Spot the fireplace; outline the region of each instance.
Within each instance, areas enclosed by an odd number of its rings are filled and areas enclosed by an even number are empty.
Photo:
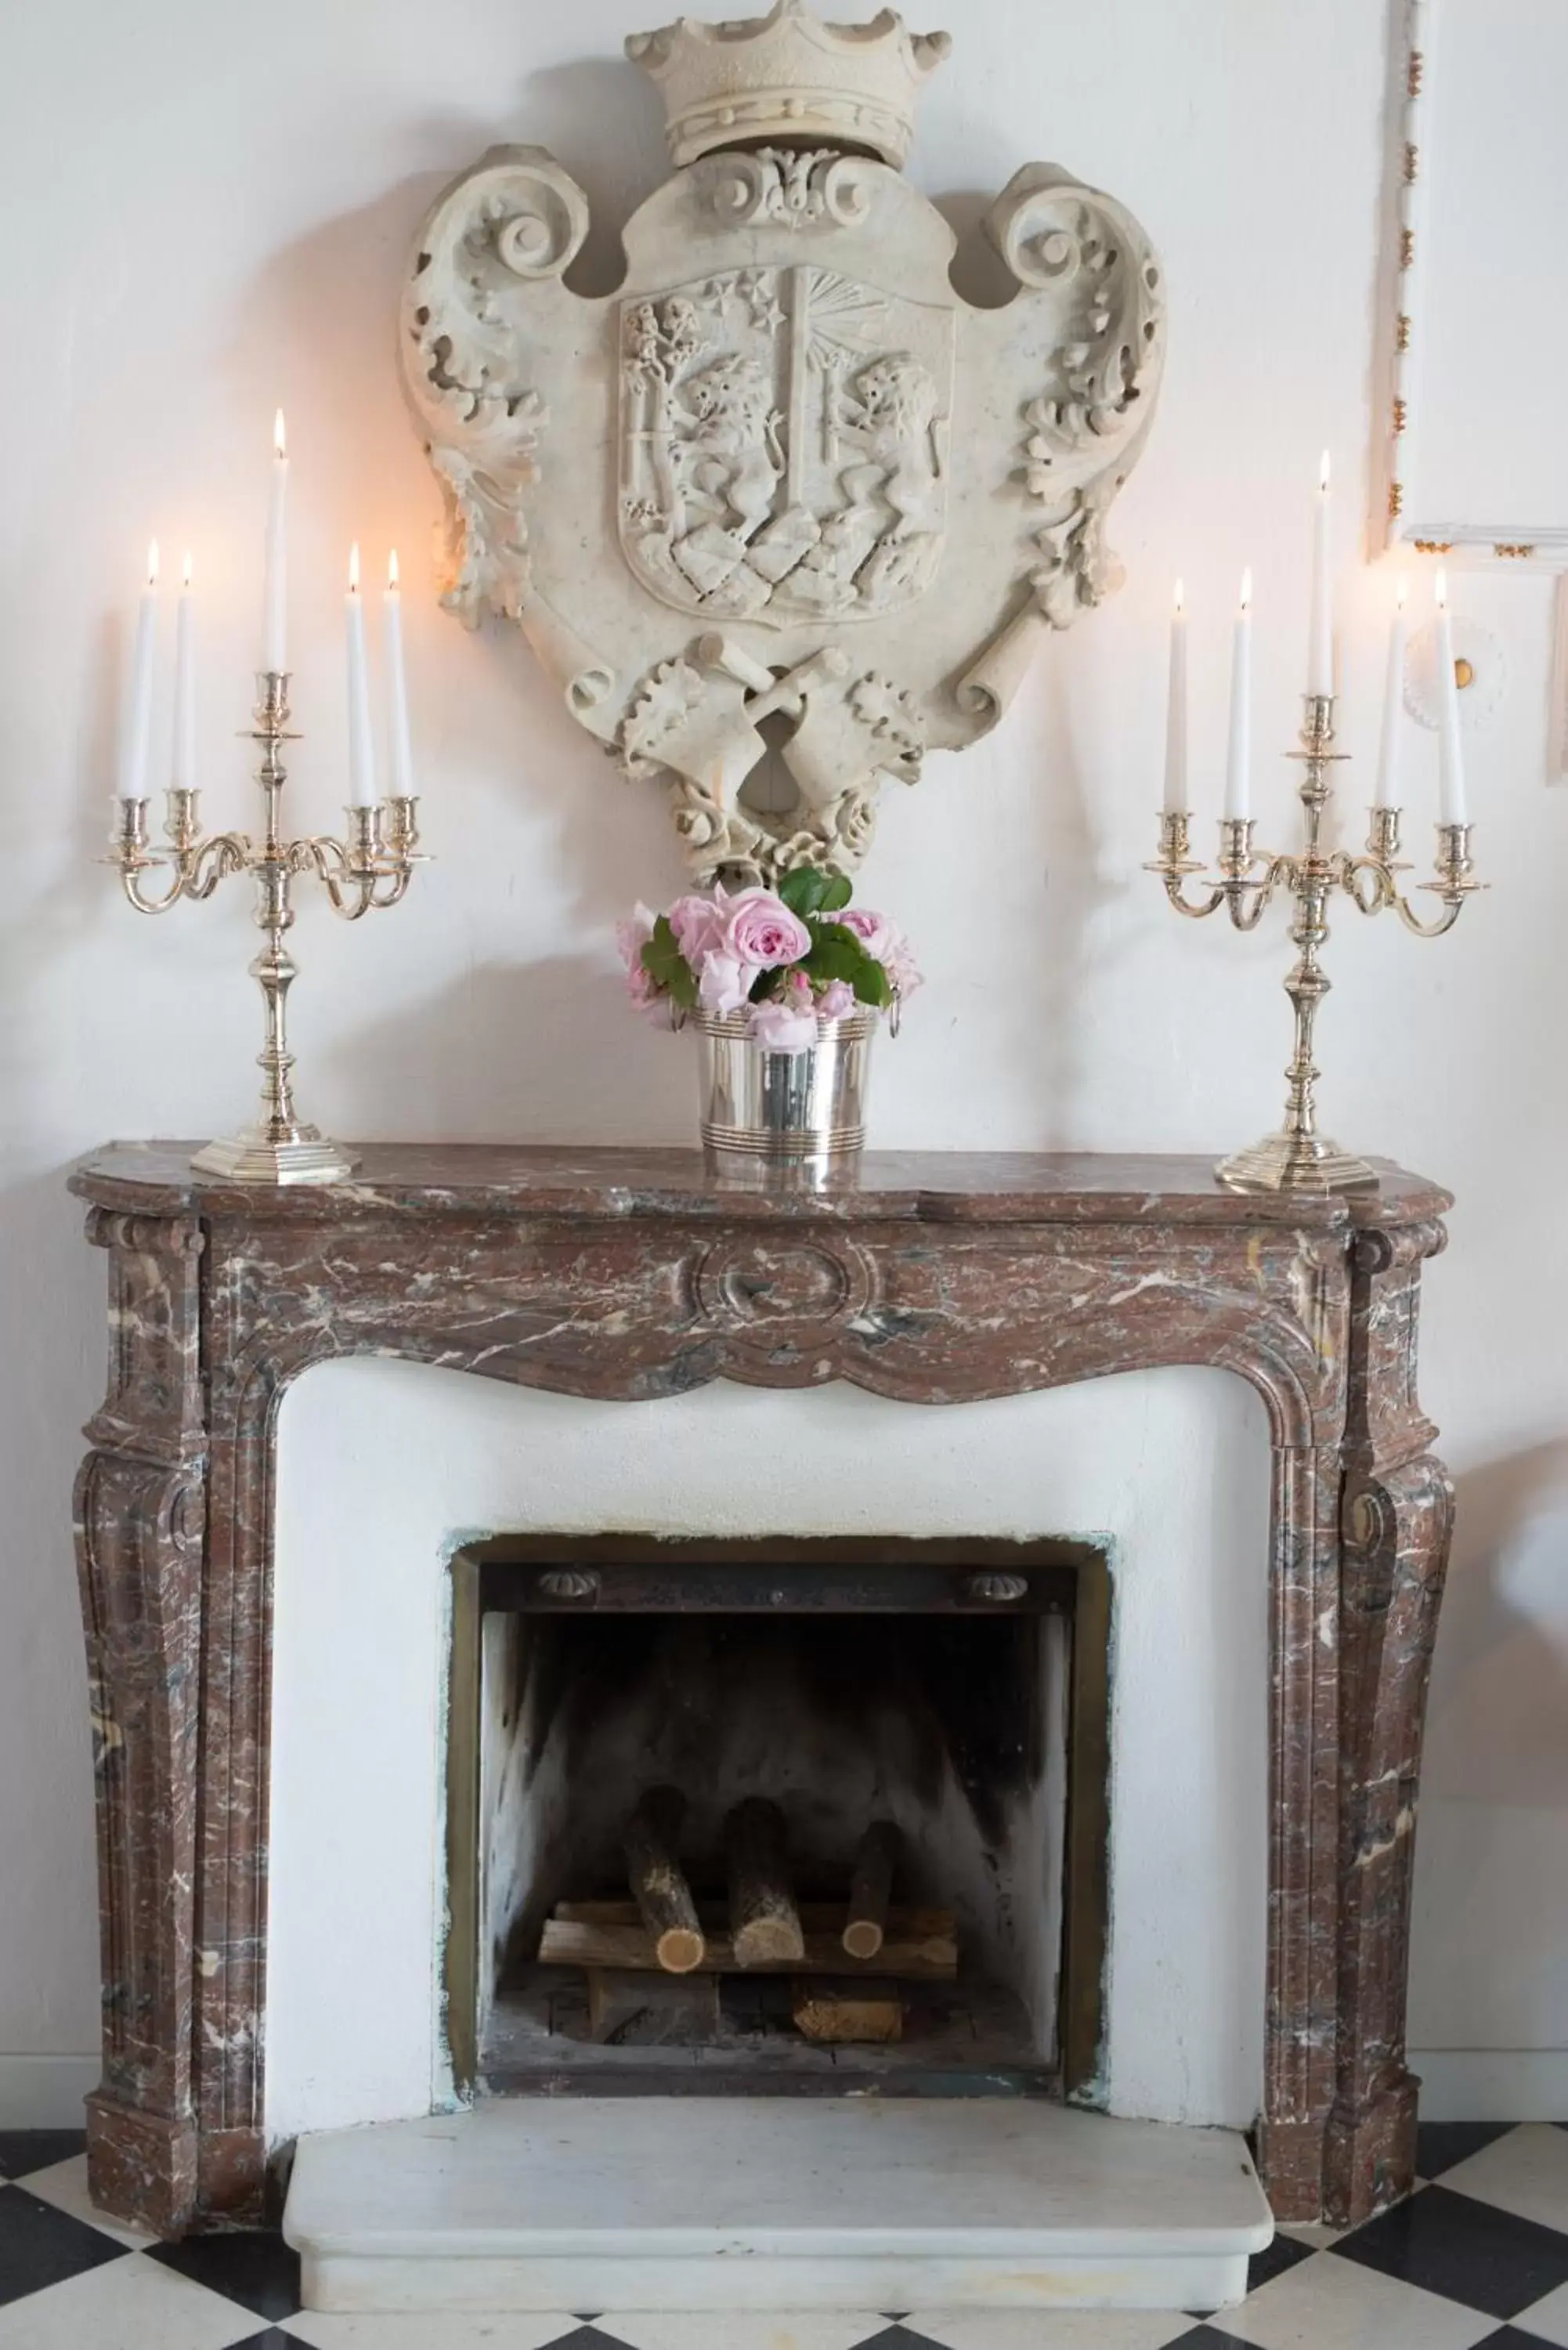
[[[459,2088],[485,2094],[1044,2095],[1093,2103],[1103,2085],[1111,1581],[1101,1552],[1069,1542],[780,1539],[728,1542],[535,1535],[467,1545],[452,1560],[448,1826],[447,2027]],[[759,1819],[772,1835],[777,1929],[749,1953],[734,1930],[738,1831]],[[628,1869],[628,1829],[651,1804],[673,1821],[654,1849],[698,1915],[661,1965],[640,1840]]]
[[[1110,2113],[1078,2110],[1095,2093],[1096,1898],[1081,1896],[1079,1801],[1095,1783],[1074,1734],[1081,1607],[1110,1558],[1124,1634],[1158,1581],[1158,1555],[987,1554],[955,1532],[1098,1526],[1094,1492],[1056,1507],[1019,1418],[1044,1390],[1186,1364],[1246,1380],[1267,1415],[1272,1513],[1245,1586],[1268,1609],[1248,1685],[1267,1719],[1267,1878],[1248,1898],[1265,1949],[1258,2160],[1277,2217],[1354,2221],[1409,2188],[1417,2089],[1403,2059],[1404,1962],[1421,1721],[1450,1508],[1414,1378],[1421,1267],[1442,1243],[1443,1193],[1389,1168],[1374,1191],[1324,1201],[1227,1195],[1203,1162],[1103,1158],[869,1158],[853,1189],[778,1196],[726,1190],[690,1154],[370,1146],[353,1186],[261,1195],[193,1175],[187,1145],[111,1147],[76,1173],[111,1268],[110,1378],[78,1486],[79,1562],[100,1753],[105,2077],[89,2104],[89,2178],[102,2206],[167,2235],[258,2215],[272,2159],[302,2130],[289,2206],[318,2305],[405,2306],[416,2288],[493,2307],[688,2307],[740,2250],[758,2304],[904,2308],[999,2292],[1181,2307],[1224,2300],[1269,2221],[1238,2136],[1140,2118],[1115,2085],[1128,1908],[1158,1970],[1160,1887],[1142,1803],[1117,1801],[1113,1870],[1136,1842],[1149,1873],[1110,1920]],[[628,1895],[621,1857],[628,1810],[659,1784],[686,1797],[677,1850],[716,1940],[727,1925],[720,1848],[744,1755],[701,1770],[677,1739],[627,1766],[628,1723],[608,1739],[598,1811],[545,1800],[600,1769],[597,1707],[547,1691],[618,1690],[635,1710],[699,1654],[705,1712],[722,1726],[732,1687],[836,1752],[857,1797],[814,1815],[788,1780],[743,1786],[782,1812],[787,1890],[814,1933],[832,1931],[870,1811],[900,1832],[892,1908],[952,1912],[953,1982],[1006,2004],[1001,2087],[1062,2094],[760,2095],[769,2063],[818,2079],[844,2065],[934,2093],[953,2080],[918,1975],[899,1990],[901,2039],[796,2050],[797,2018],[726,2051],[686,2028],[565,2032],[551,2058],[504,2066],[498,2026],[551,1921],[578,1929]],[[279,1401],[302,1371],[349,1357],[388,1357],[542,1391],[532,1443],[579,1406],[575,1492],[546,1513],[541,1460],[478,1524],[574,1528],[570,1548],[471,1543],[462,1494],[403,1558],[398,1690],[353,1686],[355,1622],[389,1604],[375,1542],[349,1513],[307,1578],[339,1614],[305,1652],[286,1622],[273,1683]],[[268,1972],[273,1725],[322,1721],[353,1690],[327,1864],[398,1835],[406,1932],[390,1935],[374,1873],[333,1888],[362,1918],[350,1966],[312,1924],[311,1879],[293,1879],[287,1962]],[[836,1555],[805,1536],[879,1518],[745,1510],[748,1454],[726,1399],[767,1405],[766,1476],[826,1445],[852,1505],[867,1438],[879,1444],[880,1524],[942,1533],[943,1550]],[[445,2028],[480,2096],[462,2112],[429,2060],[439,2047],[438,1583],[454,1549],[453,1621],[472,1715],[467,1778],[455,1780]],[[274,2126],[265,2075],[307,1980],[314,2016],[348,2019],[351,2063],[335,2067],[334,2108]],[[670,1443],[650,1507],[598,1513],[628,1406],[626,1451]],[[978,1754],[962,1689],[986,1640],[985,1675],[1038,1744],[1022,1768],[999,1721]],[[1029,1932],[1006,1934],[972,1882],[986,1842],[1006,1847]],[[990,1426],[997,1487],[954,1482],[948,1431]],[[1142,1671],[1146,1722],[1176,1654],[1133,1642],[1115,1669],[1123,1705]],[[715,1508],[690,1515],[674,1431],[699,1421]],[[609,2091],[712,2064],[718,2095],[590,2094],[592,2066]],[[944,1507],[905,1514],[888,1462],[926,1486],[946,1459]],[[655,2220],[601,2193],[606,2159],[661,2199]],[[707,1554],[624,1534],[593,1556],[596,1524],[708,1535]],[[414,1824],[364,1759],[391,1754],[424,1805]],[[792,1555],[753,1560],[735,1535],[764,1523],[802,1537]],[[400,2022],[395,2099],[378,2073],[392,2005]],[[1211,1656],[1218,1626],[1199,1612],[1179,1636]],[[870,1721],[904,1721],[901,1771]],[[845,1706],[846,1659],[870,1701]]]

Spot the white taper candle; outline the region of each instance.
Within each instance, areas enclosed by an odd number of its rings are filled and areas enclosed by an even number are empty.
[[[289,471],[284,416],[281,408],[275,416],[274,455],[271,478],[265,548],[263,668],[269,671],[281,672],[287,670],[286,627],[287,579],[286,511]]]
[[[1464,780],[1457,675],[1454,657],[1446,573],[1439,569],[1436,578],[1436,650],[1439,723],[1439,822],[1446,825],[1463,824],[1468,820]]]
[[[1251,816],[1250,794],[1251,754],[1251,619],[1252,575],[1249,568],[1242,575],[1234,633],[1227,770],[1223,813],[1227,818],[1244,820]]]
[[[1332,508],[1329,452],[1325,450],[1322,458],[1319,485],[1314,493],[1311,596],[1306,692],[1313,696],[1331,696],[1334,691],[1333,623],[1333,577]]]
[[[374,757],[362,598],[359,588],[359,550],[357,544],[350,549],[348,592],[346,597],[348,745],[350,803],[358,808],[375,806]]]
[[[1401,755],[1404,723],[1404,681],[1408,632],[1406,608],[1407,581],[1402,574],[1397,580],[1395,607],[1390,624],[1379,761],[1375,806],[1385,810],[1401,806]]]
[[[390,795],[397,797],[412,796],[415,790],[402,629],[400,574],[396,550],[389,555],[387,586],[383,597],[384,643],[388,709],[388,748]]]
[[[1163,805],[1166,814],[1185,814],[1188,808],[1188,679],[1187,618],[1184,607],[1182,581],[1176,580],[1170,637],[1167,741]]]
[[[171,780],[174,788],[193,790],[197,787],[195,723],[193,560],[189,552],[184,556],[182,589],[176,609],[176,639],[173,735]]]
[[[155,539],[149,545],[145,584],[141,594],[132,651],[120,764],[119,796],[124,801],[139,800],[146,796],[153,696],[158,603],[159,549]]]

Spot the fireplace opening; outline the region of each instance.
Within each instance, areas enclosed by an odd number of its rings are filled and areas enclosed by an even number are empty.
[[[459,2087],[486,2095],[651,2092],[939,2095],[1054,2094],[1093,2104],[1101,2090],[1106,1917],[1109,1572],[1102,1551],[1070,1542],[761,1539],[698,1542],[621,1535],[497,1537],[454,1557],[449,1741],[447,2031]]]

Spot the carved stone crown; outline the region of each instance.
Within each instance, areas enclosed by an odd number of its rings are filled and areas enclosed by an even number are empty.
[[[711,150],[769,139],[868,148],[895,167],[902,167],[912,141],[916,105],[924,78],[948,56],[951,37],[944,32],[912,36],[898,15],[887,8],[866,25],[826,24],[812,14],[805,0],[778,0],[767,16],[711,24],[687,17],[661,29],[628,37],[625,50],[662,87],[668,115],[668,139],[674,163],[683,167]]]

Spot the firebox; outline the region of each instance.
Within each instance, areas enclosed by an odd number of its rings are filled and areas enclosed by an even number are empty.
[[[1058,2096],[1101,2103],[1106,1916],[1110,1573],[1106,1553],[1084,1542],[873,1538],[680,1540],[621,1534],[504,1536],[466,1545],[452,1558],[445,2021],[458,2086],[483,2095],[593,2093]]]

